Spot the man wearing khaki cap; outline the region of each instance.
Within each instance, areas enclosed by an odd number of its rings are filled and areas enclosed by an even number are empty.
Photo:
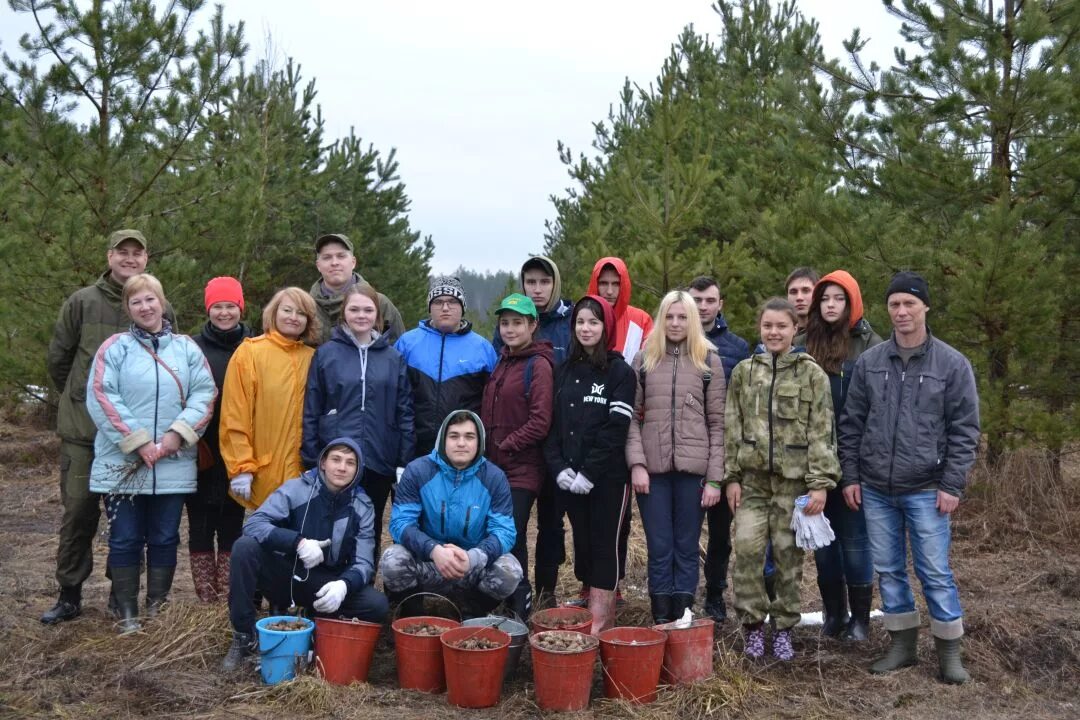
[[[315,242],[316,264],[322,278],[312,286],[310,293],[317,305],[321,320],[322,336],[319,342],[327,342],[334,327],[340,320],[343,299],[347,290],[357,283],[365,282],[363,277],[355,271],[356,259],[352,242],[346,235],[339,233],[321,235]],[[388,335],[388,342],[392,345],[406,331],[399,311],[383,293],[379,292],[379,315],[383,320],[383,326],[377,329],[381,335]]]

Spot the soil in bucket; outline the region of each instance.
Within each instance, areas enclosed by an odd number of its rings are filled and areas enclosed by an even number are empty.
[[[504,672],[504,681],[510,679],[518,667],[524,646],[528,643],[529,628],[522,623],[509,618],[498,616],[486,616],[466,620],[462,622],[462,627],[479,626],[494,627],[503,631],[510,635],[511,640]]]
[[[586,608],[567,607],[563,606],[539,611],[533,614],[530,621],[533,633],[556,630],[590,633],[592,626],[592,615]]]
[[[271,616],[257,621],[256,625],[261,659],[260,672],[265,683],[273,685],[294,678],[298,667],[306,663],[311,647],[312,635],[315,625],[311,620],[290,616]]]
[[[664,632],[652,628],[634,627],[616,627],[603,632],[599,636],[604,691],[605,697],[623,699],[639,704],[653,703],[656,699],[667,636]]]
[[[366,682],[380,631],[382,625],[358,620],[341,620],[326,618],[316,618],[315,651],[318,670],[327,682],[334,684],[347,685],[353,682]]]
[[[440,637],[442,648],[449,702],[454,705],[467,708],[482,708],[496,705],[500,697],[504,670],[511,638],[506,632],[490,627],[460,627],[443,633]]]
[[[394,635],[398,680],[401,688],[433,693],[439,693],[446,690],[446,683],[440,639],[442,633],[460,626],[459,621],[433,616],[417,616],[395,620],[392,624]]]
[[[537,705],[544,710],[567,711],[579,711],[588,707],[598,643],[596,638],[585,633],[568,631],[542,631],[531,636],[532,660]]]
[[[661,674],[661,682],[671,685],[692,683],[712,676],[713,668],[714,621],[706,618],[695,619],[687,628],[678,628],[672,623],[654,626],[668,635]]]

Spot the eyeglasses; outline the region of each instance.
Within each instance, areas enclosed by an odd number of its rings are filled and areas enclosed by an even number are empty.
[[[451,299],[449,300],[433,300],[430,306],[446,309],[452,308],[454,305],[460,302],[456,300]]]

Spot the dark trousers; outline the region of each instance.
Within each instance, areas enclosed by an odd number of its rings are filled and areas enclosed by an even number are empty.
[[[819,580],[831,583],[846,583],[852,585],[868,585],[873,583],[873,564],[870,551],[870,543],[863,508],[853,512],[844,502],[841,488],[836,488],[828,492],[824,511],[836,535],[836,540],[824,548],[815,551],[815,559]]]
[[[565,505],[558,499],[556,483],[552,477],[546,474],[536,499],[537,513],[537,537],[535,551],[535,581],[537,590],[552,594],[557,583],[558,568],[566,561],[565,540],[565,529],[563,523],[563,516],[565,512]]]
[[[61,442],[60,455],[60,484],[63,515],[60,529],[56,563],[56,579],[62,588],[76,588],[82,585],[93,571],[93,542],[97,532],[100,516],[100,494],[89,492],[89,476],[94,455],[92,446],[66,442]]]
[[[108,564],[113,567],[128,567],[140,565],[145,550],[147,566],[160,567],[175,567],[177,560],[177,549],[180,540],[179,529],[185,498],[182,494],[111,496],[105,501],[110,523]]]
[[[247,633],[252,632],[256,618],[256,609],[253,599],[257,590],[261,591],[274,606],[288,607],[293,600],[300,607],[311,609],[317,592],[327,583],[339,579],[340,571],[320,565],[308,570],[299,562],[294,562],[295,556],[265,550],[254,538],[243,536],[233,546],[230,575],[229,602],[230,621],[235,631]],[[379,623],[384,621],[388,613],[388,604],[385,595],[369,584],[348,593],[333,617],[355,618],[365,621]],[[293,573],[294,563],[296,567],[296,576],[305,580],[295,580]]]
[[[574,572],[578,580],[590,587],[606,590],[615,590],[619,580],[623,576],[625,568],[625,545],[623,529],[630,500],[631,489],[629,483],[613,483],[601,478],[587,495],[576,495],[564,490],[558,490],[558,499],[563,502],[573,530],[574,556]]]
[[[373,503],[374,511],[374,525],[375,541],[374,556],[376,568],[379,562],[383,529],[383,520],[387,499],[393,497],[393,489],[396,478],[392,475],[384,475],[369,469],[365,469],[362,476],[361,485]]]
[[[698,582],[698,546],[703,518],[701,477],[677,472],[654,475],[650,477],[649,493],[636,495],[646,537],[648,553],[648,588],[651,595],[662,595],[675,593],[695,595]]]
[[[218,500],[206,500],[196,493],[186,496],[185,502],[189,523],[189,537],[188,550],[192,553],[214,552],[216,539],[216,550],[220,552],[230,552],[235,541],[240,537],[244,518],[244,508],[230,497],[225,497]]]
[[[730,529],[732,522],[732,515],[725,497],[706,511],[709,532],[704,571],[707,594],[721,594],[727,586],[727,579],[731,549]]]
[[[528,490],[517,488],[511,488],[511,495],[516,533],[515,544],[511,550],[511,554],[517,559],[521,566],[523,573],[519,587],[528,588],[531,592],[531,585],[527,574],[528,562],[527,533],[529,520],[533,504],[536,499],[536,495]]]

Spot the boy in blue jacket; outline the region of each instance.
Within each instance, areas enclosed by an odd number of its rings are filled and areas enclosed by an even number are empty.
[[[321,615],[350,618],[381,623],[389,612],[386,597],[371,585],[374,578],[374,509],[358,480],[363,472],[362,453],[352,438],[338,438],[330,442],[320,455],[317,467],[282,485],[246,520],[241,538],[233,545],[229,597],[230,620],[233,627],[233,642],[223,662],[224,671],[236,670],[253,648],[256,609],[253,600],[257,588],[267,595],[273,605],[285,607],[291,603],[308,608]]]
[[[390,531],[394,543],[384,551],[381,559],[384,587],[393,597],[404,598],[419,592],[430,592],[463,600],[470,614],[484,615],[513,593],[522,577],[522,567],[511,553],[516,537],[509,483],[503,471],[484,458],[485,436],[483,424],[474,412],[457,409],[445,418],[439,430],[434,451],[408,464],[398,485],[391,512]]]

